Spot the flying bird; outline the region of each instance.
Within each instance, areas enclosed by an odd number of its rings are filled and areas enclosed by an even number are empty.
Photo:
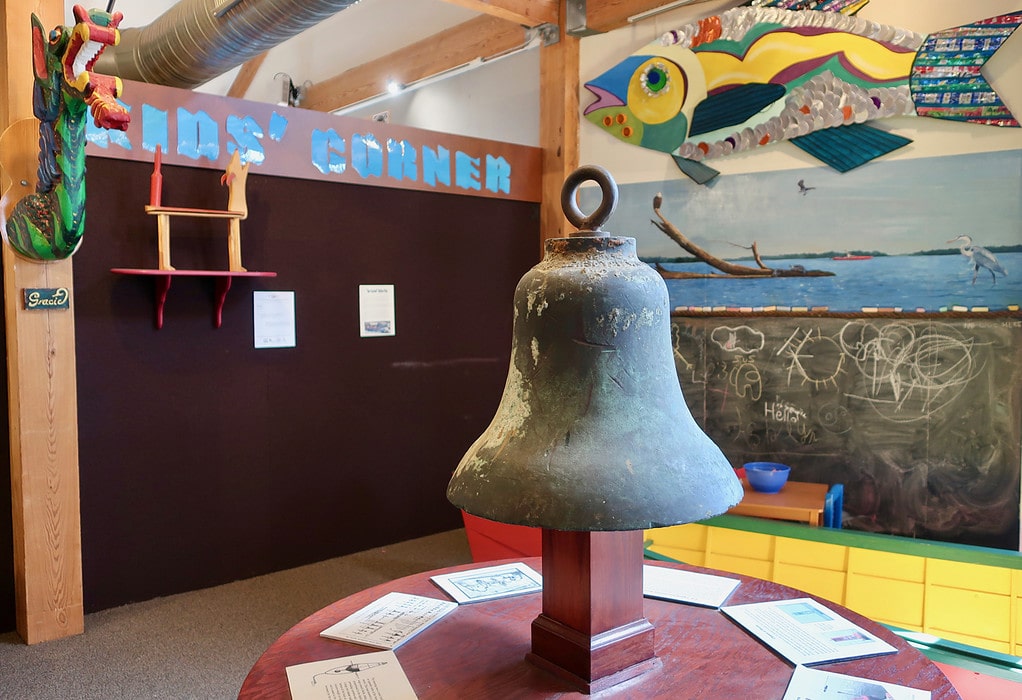
[[[975,283],[981,267],[989,271],[992,277],[993,283],[996,284],[996,273],[1007,275],[1006,271],[994,254],[985,247],[973,245],[971,236],[960,234],[946,243],[958,243],[962,255],[969,259],[975,269],[972,284]]]
[[[816,187],[808,187],[804,184],[804,180],[800,179],[797,183],[799,190],[800,194],[804,196],[810,191],[816,189]]]

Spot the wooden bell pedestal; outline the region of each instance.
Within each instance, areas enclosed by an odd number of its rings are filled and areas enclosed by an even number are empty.
[[[570,532],[544,529],[543,534],[543,611],[532,623],[532,651],[527,656],[528,660],[570,682],[584,692],[595,693],[661,667],[661,662],[654,654],[654,628],[644,616],[642,571],[643,561],[643,531],[603,532]]]

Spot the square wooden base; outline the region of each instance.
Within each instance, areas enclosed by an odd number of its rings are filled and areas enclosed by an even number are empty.
[[[532,622],[532,652],[526,656],[533,663],[567,680],[586,693],[597,692],[659,668],[661,662],[655,657],[654,628],[643,615],[642,576],[642,532],[570,532],[543,530],[543,612]]]

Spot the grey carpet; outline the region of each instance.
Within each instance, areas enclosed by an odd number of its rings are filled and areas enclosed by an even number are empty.
[[[249,669],[268,645],[295,623],[333,601],[371,586],[406,575],[472,561],[464,530],[459,529],[208,589],[128,605],[87,615],[84,635],[28,646],[14,633],[0,635],[0,697],[4,700],[137,700],[141,699],[212,700],[235,698]]]

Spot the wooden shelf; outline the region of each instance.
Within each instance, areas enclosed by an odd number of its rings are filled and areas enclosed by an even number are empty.
[[[275,277],[277,272],[243,271],[200,270],[174,270],[129,268],[112,268],[111,272],[118,274],[137,276],[146,276],[154,278],[156,289],[156,309],[155,324],[157,329],[162,328],[165,302],[173,277],[199,277],[216,278],[216,291],[214,315],[214,324],[216,328],[220,328],[222,324],[222,311],[227,293],[234,277]]]

